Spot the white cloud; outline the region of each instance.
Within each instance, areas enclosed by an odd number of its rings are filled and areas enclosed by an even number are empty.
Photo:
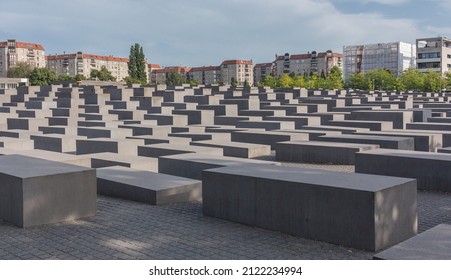
[[[363,0],[364,3],[374,3],[386,5],[397,5],[404,4],[408,2],[410,2],[410,0]]]

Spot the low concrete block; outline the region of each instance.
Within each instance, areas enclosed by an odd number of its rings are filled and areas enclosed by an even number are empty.
[[[279,163],[267,161],[250,159],[237,158],[233,157],[217,156],[205,154],[197,154],[192,153],[188,154],[182,154],[160,157],[159,160],[159,173],[161,173],[199,180],[202,180],[202,171],[208,169],[220,167],[251,164],[264,165],[278,165]]]
[[[295,235],[361,249],[377,251],[391,246],[417,234],[417,194],[415,180],[403,178],[357,174],[348,174],[330,171],[262,165],[241,165],[207,170],[202,173],[203,193],[203,213],[210,216]]]
[[[338,164],[353,165],[355,162],[355,153],[357,152],[379,148],[379,145],[356,144],[350,143],[328,142],[312,141],[289,141],[287,142],[280,142],[276,144],[276,159],[279,161],[298,162],[305,163],[327,163]]]
[[[158,172],[158,159],[154,158],[136,156],[132,155],[126,155],[122,154],[110,153],[107,152],[105,153],[90,154],[91,162],[91,168],[100,168],[114,166],[122,166],[130,168],[148,171],[154,172]]]
[[[0,217],[20,227],[28,227],[96,216],[96,174],[95,170],[67,164],[18,155],[0,156],[0,210]]]
[[[121,198],[145,203],[153,205],[159,205],[171,203],[176,203],[201,200],[202,186],[201,181],[150,172],[122,167],[108,167],[97,169],[97,186],[99,194],[117,197]]]
[[[418,179],[418,189],[451,192],[451,176],[448,170],[451,170],[451,155],[447,154],[412,151],[398,151],[383,149],[360,152],[355,154],[355,173],[361,173],[382,175],[412,178]]]
[[[271,153],[271,149],[269,145],[265,145],[246,143],[226,141],[216,140],[206,140],[204,141],[197,141],[191,142],[191,145],[198,146],[213,147],[222,148],[223,150],[224,156],[236,157],[241,158],[252,158],[264,156],[269,156]]]

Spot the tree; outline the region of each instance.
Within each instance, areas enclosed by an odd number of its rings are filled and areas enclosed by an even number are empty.
[[[444,81],[442,76],[437,72],[433,71],[429,71],[426,75],[425,73],[424,80],[423,91],[436,92],[437,92],[441,91],[441,87],[444,85],[445,81]]]
[[[134,80],[139,80],[141,84],[147,84],[147,78],[146,70],[147,66],[143,49],[137,42],[134,46],[133,44],[130,49],[129,61],[128,65],[129,69],[128,71],[129,73],[129,77]]]
[[[73,79],[72,77],[66,74],[62,74],[58,76],[57,79],[59,81],[68,81]]]
[[[57,76],[56,75],[53,71],[48,68],[34,68],[31,73],[29,77],[30,86],[31,85],[48,85],[52,83],[53,81],[57,80]]]
[[[416,69],[412,68],[409,68],[402,73],[400,77],[401,87],[402,90],[413,90],[418,91],[423,89],[424,87],[424,74],[423,74]]]
[[[291,76],[287,74],[283,74],[280,78],[277,79],[277,87],[282,88],[292,88],[293,86],[293,80]]]
[[[325,88],[332,89],[341,89],[344,87],[342,74],[342,70],[337,66],[333,66],[329,75],[326,80],[325,87]]]
[[[298,74],[296,74],[293,78],[292,86],[295,87],[300,88],[304,88],[306,87],[306,83],[303,76],[302,76]]]
[[[130,76],[126,76],[128,77],[124,78],[124,82],[128,84],[141,84],[141,81],[137,79],[131,78]]]
[[[348,78],[346,82],[346,87],[349,88],[355,89],[366,90],[370,89],[370,83],[369,83],[367,78],[364,73],[358,72],[360,73],[352,73]]]
[[[102,66],[100,70],[95,69],[91,70],[91,74],[90,75],[92,79],[97,79],[101,81],[116,81],[116,79],[108,69],[104,66]]]
[[[234,77],[232,77],[231,80],[231,86],[235,87],[238,86],[238,83]]]
[[[275,77],[271,75],[267,75],[269,76],[264,76],[263,80],[261,81],[259,86],[268,86],[272,88],[276,87],[276,82],[277,84]]]
[[[181,85],[185,83],[186,83],[186,78],[182,75],[181,74],[174,71],[174,72],[169,73],[168,77],[166,79],[166,85],[170,85],[173,86],[177,85]]]
[[[396,79],[393,74],[387,69],[377,69],[369,71],[365,75],[365,76],[372,86],[372,89],[377,90],[393,90],[397,89],[396,86]]]
[[[86,79],[86,77],[82,74],[78,74],[73,78],[77,81],[87,80]]]
[[[246,79],[243,85],[244,88],[246,89],[250,89],[251,86],[250,85],[248,81]]]
[[[30,75],[33,69],[34,68],[30,65],[24,62],[18,62],[17,64],[9,69],[7,73],[7,77],[12,78],[28,78]]]

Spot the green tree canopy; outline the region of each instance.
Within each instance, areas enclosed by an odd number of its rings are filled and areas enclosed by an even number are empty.
[[[68,81],[74,79],[74,78],[66,74],[62,74],[58,76],[57,79],[59,81]]]
[[[14,66],[9,68],[8,72],[7,73],[7,77],[12,78],[28,78],[30,75],[33,69],[33,67],[27,63],[23,62],[19,62]]]
[[[177,85],[181,85],[187,82],[185,77],[179,73],[175,72],[171,72],[166,79],[166,84],[169,85],[173,85],[171,86]]]
[[[101,81],[116,81],[116,79],[111,73],[105,66],[102,66],[100,70],[95,69],[91,70],[91,74],[90,75],[92,79],[97,79]]]
[[[402,90],[412,90],[419,91],[423,89],[424,87],[424,74],[423,74],[416,69],[412,68],[409,68],[402,73],[400,77],[401,87]]]
[[[29,77],[29,81],[30,85],[48,85],[52,83],[53,81],[57,80],[57,76],[56,75],[51,69],[47,68],[34,68],[31,73]]]

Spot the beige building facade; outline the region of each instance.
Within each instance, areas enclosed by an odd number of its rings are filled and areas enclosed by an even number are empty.
[[[253,78],[253,64],[252,60],[227,60],[222,62],[220,66],[220,75],[222,83],[227,84],[231,84],[233,79],[240,85],[244,85],[247,81],[251,86],[254,83]]]
[[[7,77],[8,70],[15,65],[20,62],[25,62],[31,66],[40,68],[45,67],[45,51],[42,45],[33,43],[18,42],[14,39],[10,39],[0,43],[0,77]]]
[[[451,71],[451,39],[444,37],[436,37],[434,38],[425,38],[416,40],[417,65],[417,69],[421,72],[435,71],[441,73],[442,75],[450,71]]]
[[[121,81],[128,76],[128,58],[121,58],[110,56],[104,56],[89,54],[87,54],[80,52],[73,54],[69,54],[53,55],[47,56],[47,67],[53,71],[58,75],[64,74],[73,77],[79,74],[89,78],[93,69],[100,70],[104,65],[108,71],[110,71],[117,81]]]

